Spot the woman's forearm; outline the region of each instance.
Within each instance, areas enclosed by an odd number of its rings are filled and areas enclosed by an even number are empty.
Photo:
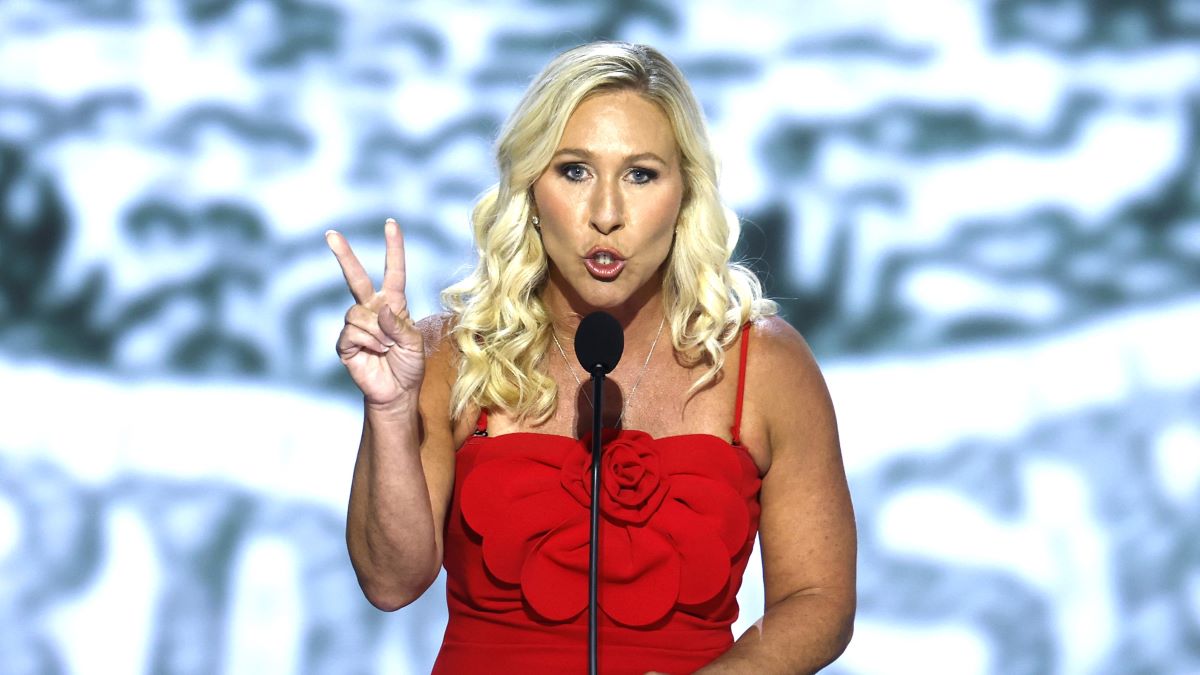
[[[418,598],[436,577],[441,562],[436,540],[429,492],[421,462],[417,397],[416,393],[384,409],[365,405],[363,433],[354,470],[347,519],[347,545],[360,585],[369,601],[380,609],[390,611],[408,604]]]
[[[698,671],[696,675],[756,675],[814,673],[833,662],[846,649],[853,631],[854,601],[834,594],[809,592],[795,594],[773,605],[762,618],[747,630],[724,655]]]

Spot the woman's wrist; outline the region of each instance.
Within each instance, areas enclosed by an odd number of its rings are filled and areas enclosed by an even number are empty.
[[[419,390],[406,392],[387,402],[373,402],[364,398],[364,409],[366,414],[376,420],[399,421],[405,421],[416,417],[419,411]]]

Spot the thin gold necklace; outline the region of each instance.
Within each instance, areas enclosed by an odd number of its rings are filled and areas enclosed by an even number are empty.
[[[620,429],[628,406],[632,401],[643,376],[647,370],[649,362],[662,332],[666,319],[665,312],[655,337],[641,369],[628,396],[622,403],[622,409],[615,426]],[[581,381],[568,360],[552,325],[552,338],[564,363],[582,391],[590,407],[595,407]]]

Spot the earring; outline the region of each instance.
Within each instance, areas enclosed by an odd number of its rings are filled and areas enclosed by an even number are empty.
[[[538,216],[534,215],[531,219],[531,223],[536,229],[540,224],[540,220]]]

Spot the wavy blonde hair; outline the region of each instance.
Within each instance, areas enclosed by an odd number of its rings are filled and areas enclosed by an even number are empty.
[[[533,82],[499,134],[496,147],[500,180],[480,196],[471,216],[479,263],[466,278],[443,291],[442,302],[455,315],[451,336],[461,355],[451,395],[451,416],[458,420],[472,405],[503,410],[521,419],[547,420],[557,406],[557,385],[542,368],[551,344],[551,319],[541,296],[549,265],[539,234],[528,222],[532,211],[531,187],[552,159],[571,112],[588,96],[602,92],[631,90],[660,106],[670,120],[681,156],[684,191],[674,242],[663,278],[664,305],[674,348],[690,363],[708,362],[709,367],[688,392],[694,392],[716,379],[724,364],[724,351],[744,322],[778,311],[775,303],[763,298],[761,287],[751,270],[730,261],[738,226],[736,216],[721,204],[717,189],[717,166],[710,147],[703,113],[679,69],[658,51],[647,46],[615,42],[595,42],[569,50],[553,59]]]

